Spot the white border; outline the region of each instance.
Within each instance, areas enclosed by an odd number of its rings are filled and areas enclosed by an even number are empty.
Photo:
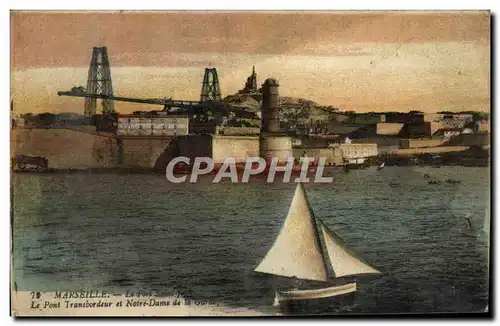
[[[214,0],[210,1],[190,0],[170,2],[164,7],[156,1],[149,0],[137,1],[106,1],[105,3],[101,1],[91,0],[83,2],[71,1],[57,1],[51,0],[42,2],[34,1],[16,1],[10,7],[10,9],[50,10],[53,9],[87,10],[91,9],[96,10],[111,10],[109,9],[136,10],[367,10],[427,10],[431,9],[438,10],[482,10],[494,7],[495,2],[490,0],[460,1],[436,1],[431,0],[409,1],[394,1],[380,0],[375,3],[370,1],[360,0],[352,0],[333,3],[319,0],[295,1],[286,1],[282,0],[268,1],[263,0],[243,1]]]
[[[0,113],[4,116],[0,119],[2,136],[0,143],[2,147],[2,157],[0,161],[1,180],[0,184],[1,192],[1,206],[4,210],[4,214],[2,214],[3,224],[2,250],[1,251],[3,266],[0,284],[1,307],[3,307],[2,320],[2,325],[9,325],[14,323],[13,319],[8,317],[9,293],[8,280],[10,276],[10,255],[8,249],[10,245],[10,186],[9,164],[10,152],[9,132],[10,128],[8,107],[10,97],[9,90],[10,78],[9,51],[10,47],[9,38],[9,9],[39,9],[46,10],[57,9],[84,10],[90,8],[100,10],[118,8],[128,10],[139,9],[198,10],[208,9],[215,10],[225,10],[229,9],[246,10],[271,10],[286,9],[307,10],[321,10],[330,9],[353,10],[373,9],[382,10],[392,9],[409,10],[413,9],[420,10],[430,9],[451,10],[461,9],[476,10],[491,9],[497,13],[498,1],[487,1],[483,0],[438,2],[434,0],[404,1],[385,1],[379,0],[375,2],[350,0],[342,2],[334,2],[317,0],[297,1],[274,1],[256,0],[239,2],[215,0],[205,1],[175,1],[169,2],[167,7],[158,7],[158,2],[149,0],[135,1],[109,1],[105,2],[93,0],[81,1],[47,1],[20,1],[2,2],[1,21],[2,30],[1,39],[5,49],[2,53],[3,70],[2,77],[2,109]],[[166,322],[175,324],[198,323],[199,320],[178,321],[168,320]],[[360,325],[361,321],[330,321],[339,324]],[[252,320],[261,323],[275,323],[279,320],[264,320]],[[426,325],[445,322],[437,320],[432,322],[424,321],[418,322]],[[88,320],[83,323],[102,324],[106,321]],[[141,324],[145,322],[134,320],[127,323],[136,324]],[[495,120],[493,128],[496,132],[498,125],[498,119]],[[301,320],[297,323],[308,324],[310,320]],[[57,323],[64,324],[70,324],[69,320],[64,320]],[[495,261],[498,262],[498,252],[494,251]],[[495,224],[495,234],[500,223],[498,220]],[[499,203],[499,195],[495,193],[495,201]],[[495,43],[498,44],[498,33],[495,33]],[[499,142],[495,132],[495,145]],[[227,322],[239,322],[233,319]],[[496,162],[496,158],[492,158],[492,162]],[[497,178],[493,181],[498,185]],[[212,322],[217,323],[221,320],[216,320]],[[496,57],[491,59],[497,61]]]

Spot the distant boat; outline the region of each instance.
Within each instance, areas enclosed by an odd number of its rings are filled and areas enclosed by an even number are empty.
[[[349,159],[344,163],[346,168],[351,170],[352,169],[364,169],[368,167],[369,165],[366,160],[365,158],[356,158],[354,159]]]
[[[476,233],[478,233],[475,227],[474,228],[471,220],[469,216],[467,216],[463,219],[465,219],[465,227],[461,230],[462,234],[471,237],[475,237],[479,234]]]
[[[467,221],[466,227],[467,229],[471,229],[472,227],[472,223],[469,217],[465,217],[466,223]]]
[[[379,170],[380,170],[384,168],[385,166],[385,162],[384,162],[376,169]]]
[[[299,183],[296,188],[288,214],[283,226],[272,247],[264,258],[254,271],[260,273],[283,277],[300,283],[286,289],[276,290],[275,305],[285,306],[303,302],[310,302],[322,298],[326,298],[348,294],[356,291],[356,282],[343,279],[343,277],[364,274],[379,274],[380,272],[369,265],[351,251],[345,248],[342,240],[320,220],[315,218],[312,210],[309,205],[303,185]],[[331,266],[335,275],[329,278],[327,266]],[[320,232],[323,237],[325,249],[323,247],[319,236]],[[325,250],[329,260],[324,255]],[[316,283],[315,287],[310,283]],[[303,286],[305,281],[309,282]]]

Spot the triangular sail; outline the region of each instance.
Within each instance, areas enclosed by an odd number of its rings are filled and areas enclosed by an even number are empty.
[[[326,269],[315,223],[303,186],[299,183],[296,189],[287,217],[277,238],[274,244],[265,257],[255,270],[257,272],[289,277],[295,277],[301,279],[323,281],[327,281]]]
[[[371,274],[376,274],[380,272],[363,261],[354,253],[345,248],[341,239],[322,222],[319,220],[328,256],[336,277],[348,276],[348,275]]]

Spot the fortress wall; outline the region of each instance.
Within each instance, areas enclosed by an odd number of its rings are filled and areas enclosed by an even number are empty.
[[[192,163],[196,157],[212,157],[212,136],[207,134],[202,135],[194,135],[182,136],[178,138],[179,148],[179,156],[184,156],[190,158]]]
[[[417,148],[432,147],[440,146],[446,141],[443,139],[432,139],[428,138],[430,139],[402,139],[400,142],[400,148],[405,149]]]
[[[158,160],[168,148],[171,142],[172,138],[122,138],[121,140],[123,149],[122,149],[118,166],[126,168],[147,169],[154,169]]]
[[[266,134],[261,134],[259,139],[260,147],[260,156],[268,162],[274,158],[278,159],[279,164],[284,164],[290,156],[293,156],[292,146],[292,142],[290,137],[278,135],[273,135],[271,132]]]
[[[160,161],[178,153],[170,151],[172,138],[117,138],[112,135],[108,134],[68,129],[13,129],[11,133],[11,156],[18,155],[39,156],[46,157],[49,162],[49,168],[60,169],[86,169],[109,168],[125,168],[152,169],[158,166],[163,167]]]
[[[372,137],[374,138],[355,139],[351,139],[352,144],[365,144],[367,143],[372,144],[374,143],[378,145],[378,147],[385,146],[394,146],[398,147],[403,139],[402,139],[398,137],[386,137],[388,138],[382,137]]]
[[[250,136],[226,136],[212,135],[212,157],[215,163],[222,163],[226,157],[234,157],[237,162],[245,162],[248,157],[259,157],[259,138]]]
[[[117,159],[117,151],[118,147],[116,139],[110,137],[67,129],[20,129],[11,130],[11,156],[19,155],[40,156],[47,158],[50,168],[61,169],[107,168],[115,166]]]
[[[333,147],[331,148],[293,148],[293,154],[296,159],[301,159],[299,158],[305,155],[310,158],[314,158],[315,162],[317,162],[319,158],[324,157],[326,158],[325,165],[341,165],[343,164],[342,160],[342,156],[339,147]]]
[[[479,133],[475,134],[461,134],[455,137],[454,137],[447,142],[446,145],[451,145],[474,146],[486,146],[490,144],[490,134],[486,133]]]
[[[451,152],[461,151],[465,150],[469,148],[468,146],[439,146],[437,147],[419,148],[399,149],[392,152],[392,154],[399,155],[408,155],[429,154],[433,154]]]
[[[258,127],[218,127],[218,133],[222,135],[256,135],[260,134],[260,128]]]

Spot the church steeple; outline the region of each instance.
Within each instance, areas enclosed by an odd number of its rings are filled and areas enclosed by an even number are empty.
[[[245,86],[242,90],[239,91],[239,93],[244,94],[252,94],[257,93],[259,92],[257,84],[257,75],[255,71],[255,65],[253,65],[252,70],[252,74],[248,77],[246,81]]]

